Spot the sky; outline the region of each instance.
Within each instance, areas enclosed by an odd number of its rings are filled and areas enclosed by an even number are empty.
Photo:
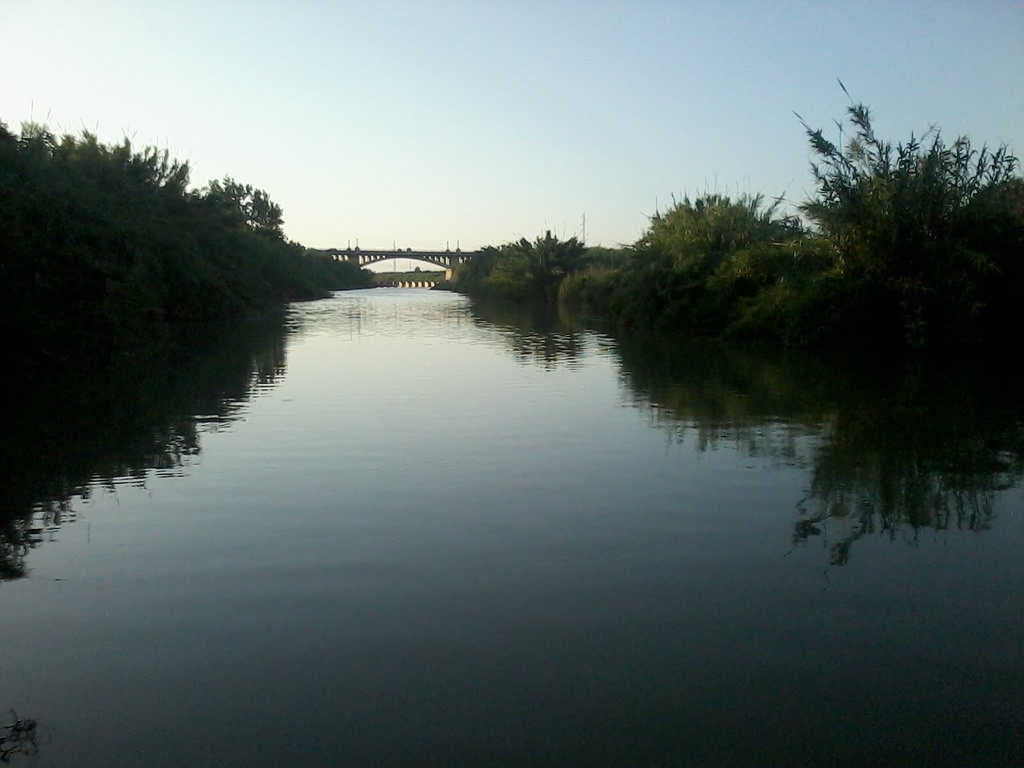
[[[762,193],[798,203],[813,193],[807,142],[795,111],[811,125],[831,130],[850,102],[836,82],[841,77],[854,99],[871,105],[878,133],[896,141],[937,124],[949,139],[959,134],[1024,153],[1024,1],[803,3],[779,2],[428,2],[90,2],[0,1],[0,119],[14,130],[25,120],[45,122],[56,132],[92,131],[104,140],[157,146],[190,163],[195,188],[226,175],[264,189],[284,208],[286,236],[311,247],[474,248],[552,231],[563,238],[584,233],[589,244],[619,245],[639,239],[652,213],[684,195]]]

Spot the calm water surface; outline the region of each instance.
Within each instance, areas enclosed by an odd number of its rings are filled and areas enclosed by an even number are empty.
[[[206,350],[196,357],[157,359],[97,381],[85,375],[26,396],[7,407],[0,519],[0,708],[38,719],[38,752],[12,762],[40,766],[922,764],[1011,764],[1024,757],[1024,415],[1019,381],[972,366],[833,364],[654,339],[611,340],[561,317],[477,306],[454,294],[395,289],[353,292],[290,308],[284,318],[196,342]]]

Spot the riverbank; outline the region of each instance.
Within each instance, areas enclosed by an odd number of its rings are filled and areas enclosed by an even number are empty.
[[[1015,338],[1024,292],[1024,180],[1017,174],[1018,160],[1005,147],[976,149],[963,136],[946,145],[937,129],[929,132],[927,143],[913,137],[903,144],[884,141],[875,134],[867,107],[855,104],[848,109],[850,143],[839,146],[805,125],[814,160],[815,195],[792,209],[782,200],[752,194],[737,198],[711,193],[679,200],[651,217],[648,229],[636,243],[621,250],[587,249],[574,238],[563,242],[549,235],[485,250],[485,255],[459,267],[451,287],[468,295],[522,301],[557,301],[623,330],[652,330],[796,347],[845,347],[936,349],[999,345]]]
[[[313,253],[283,237],[281,208],[263,191],[227,178],[197,190],[189,188],[189,165],[153,148],[135,150],[127,140],[120,145],[103,145],[91,134],[57,137],[42,126],[27,124],[17,136],[0,123],[0,296],[4,308],[0,328],[7,338],[18,339],[16,357],[33,366],[65,365],[74,360],[110,358],[162,342],[193,323],[236,318],[266,312],[288,301],[321,298],[331,291],[369,285],[373,277],[366,270]]]

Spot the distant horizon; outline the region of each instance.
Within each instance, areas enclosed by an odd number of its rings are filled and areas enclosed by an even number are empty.
[[[68,3],[42,2],[0,10],[0,66],[13,75],[0,82],[0,118],[15,132],[26,119],[46,123],[55,133],[94,131],[102,142],[155,146],[190,164],[194,188],[226,175],[265,190],[284,209],[284,234],[307,247],[399,247],[470,250],[552,232],[562,239],[582,234],[585,213],[587,245],[628,246],[643,234],[650,215],[676,198],[703,193],[783,195],[791,207],[813,193],[806,137],[794,111],[832,137],[849,101],[836,82],[841,77],[855,100],[871,106],[880,135],[898,142],[937,125],[948,139],[966,133],[973,141],[1024,153],[1024,98],[1014,84],[1024,67],[1024,13],[1018,3],[990,1],[962,7],[916,2],[836,8],[794,2],[768,8],[761,4],[563,3],[504,6],[395,4],[386,8],[301,2],[284,10],[256,4],[242,12],[193,1],[161,9],[108,1],[86,9]]]

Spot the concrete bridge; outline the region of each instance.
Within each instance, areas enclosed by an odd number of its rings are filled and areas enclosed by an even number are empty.
[[[362,250],[358,248],[324,249],[318,252],[328,255],[337,261],[345,260],[363,267],[380,262],[399,258],[422,261],[442,267],[449,271],[461,264],[478,256],[480,252],[455,250],[433,251],[405,249],[383,250]]]

